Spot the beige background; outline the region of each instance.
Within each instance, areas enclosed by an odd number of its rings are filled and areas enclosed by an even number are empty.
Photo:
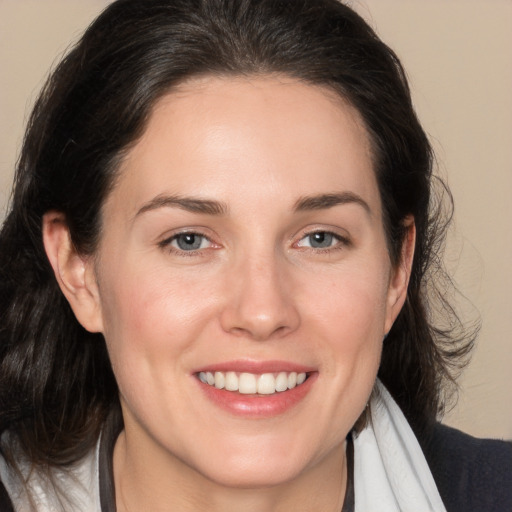
[[[472,362],[461,380],[462,390],[458,404],[445,421],[475,435],[512,438],[512,168],[512,2],[508,0],[355,0],[351,2],[401,58],[409,74],[415,103],[420,117],[437,150],[441,175],[448,178],[456,202],[456,221],[451,234],[448,261],[461,290],[480,311],[483,326]],[[102,8],[108,0],[0,0],[0,219],[5,212],[15,159],[20,146],[26,116],[49,68]]]

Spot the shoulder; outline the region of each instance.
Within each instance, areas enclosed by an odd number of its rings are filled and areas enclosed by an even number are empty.
[[[512,443],[498,440],[484,439],[475,438],[459,431],[438,423],[434,428],[427,442],[423,443],[425,455],[432,472],[440,493],[448,512],[478,512],[482,511],[491,512],[501,512],[512,511]]]
[[[8,464],[0,449],[0,512],[8,512],[32,510],[63,512],[92,512],[101,510],[99,492],[97,446],[84,457],[69,467],[40,467],[33,464],[20,452],[16,451],[11,458],[13,462]]]

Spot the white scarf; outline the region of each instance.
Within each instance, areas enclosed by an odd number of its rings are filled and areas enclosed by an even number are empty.
[[[371,420],[368,426],[359,434],[354,436],[354,478],[355,512],[446,512],[429,467],[418,442],[402,412],[382,383],[378,379],[370,402]]]
[[[354,436],[354,476],[355,512],[446,512],[426,461],[418,442],[400,409],[384,386],[377,380],[370,404],[371,422],[360,434]],[[76,467],[71,478],[68,473],[56,471],[55,476],[75,506],[69,505],[59,506],[59,501],[54,493],[48,491],[48,482],[38,474],[32,474],[30,479],[37,512],[53,512],[57,510],[92,512],[102,510],[99,502],[98,467],[98,447]],[[14,476],[7,468],[0,456],[0,476],[17,504],[24,511],[33,510],[28,503],[26,495]]]

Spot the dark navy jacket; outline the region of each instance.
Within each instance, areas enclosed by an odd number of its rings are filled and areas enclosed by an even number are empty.
[[[446,508],[448,512],[512,512],[512,443],[502,441],[477,439],[451,428],[438,424],[427,441],[420,442]],[[0,483],[0,512],[13,512],[12,506],[4,486]],[[115,508],[114,499],[110,499],[111,506],[109,509]],[[106,479],[113,479],[107,469]],[[354,505],[346,503],[348,511]],[[107,481],[107,487],[113,488]],[[113,447],[115,439],[110,443]]]
[[[435,427],[432,437],[422,447],[446,508],[448,512],[512,512],[512,443],[495,440],[478,439],[446,426],[439,424]]]

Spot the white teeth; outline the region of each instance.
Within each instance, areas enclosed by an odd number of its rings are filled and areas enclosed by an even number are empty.
[[[223,389],[225,386],[225,377],[223,373],[221,372],[215,372],[215,387],[219,389]]]
[[[288,389],[288,375],[284,372],[280,372],[277,377],[276,379],[276,383],[275,387],[276,391],[280,392],[284,391]]]
[[[229,391],[238,391],[239,384],[238,379],[238,378],[235,372],[227,372],[225,375],[225,389]]]
[[[257,382],[255,374],[245,373],[241,373],[239,379],[239,387],[238,391],[242,394],[255,394],[257,391]]]
[[[238,374],[232,371],[224,372],[217,371],[215,372],[199,372],[198,377],[203,383],[214,386],[218,389],[224,389],[245,394],[255,394],[268,395],[292,389],[301,384],[306,380],[306,373],[286,372],[258,374],[254,374],[245,372]]]
[[[258,394],[272,394],[276,392],[275,385],[275,379],[272,373],[267,373],[261,375],[258,380],[258,385],[257,390]]]
[[[290,389],[296,386],[297,382],[297,373],[295,372],[291,372],[288,376],[288,388]]]

